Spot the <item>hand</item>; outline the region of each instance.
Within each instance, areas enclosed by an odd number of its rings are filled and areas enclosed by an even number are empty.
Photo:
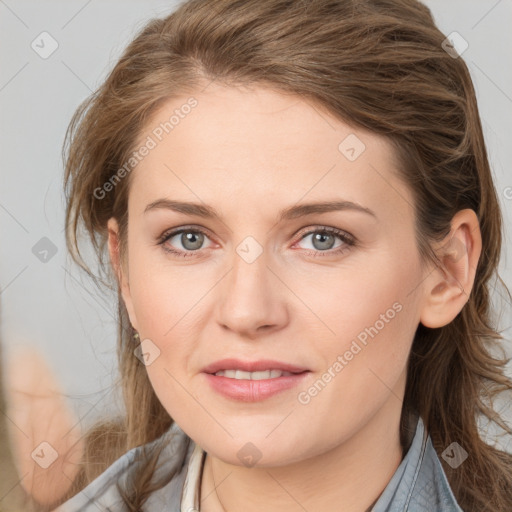
[[[23,487],[30,497],[41,505],[51,506],[64,497],[69,490],[80,468],[80,462],[83,451],[83,443],[79,424],[69,408],[55,377],[42,356],[32,349],[17,349],[6,363],[5,396],[7,404],[6,419],[14,461]]]

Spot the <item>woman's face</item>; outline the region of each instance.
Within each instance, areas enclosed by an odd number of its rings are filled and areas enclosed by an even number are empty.
[[[133,172],[129,200],[128,250],[122,290],[133,326],[139,331],[149,378],[163,406],[189,436],[211,454],[236,465],[250,459],[263,465],[282,465],[321,454],[353,438],[373,418],[397,426],[405,386],[407,358],[421,315],[424,274],[415,242],[412,194],[395,175],[396,166],[390,144],[376,135],[353,128],[297,97],[259,88],[251,90],[211,84],[205,91],[167,101],[149,121],[139,139],[138,162]]]

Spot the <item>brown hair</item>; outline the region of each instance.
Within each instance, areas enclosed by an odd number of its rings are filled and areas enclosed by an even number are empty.
[[[259,85],[304,97],[343,121],[385,137],[397,149],[400,176],[413,192],[418,249],[424,262],[440,263],[432,247],[450,232],[450,221],[460,209],[474,209],[480,222],[483,246],[469,300],[451,323],[437,330],[418,325],[409,360],[403,411],[417,409],[424,421],[439,455],[454,439],[471,455],[456,471],[440,459],[458,502],[465,511],[512,511],[512,456],[481,440],[476,415],[484,415],[511,435],[512,431],[493,409],[493,401],[500,392],[512,390],[512,381],[504,374],[505,359],[492,354],[493,349],[501,349],[502,336],[496,331],[490,308],[491,278],[495,277],[511,297],[497,270],[502,242],[502,218],[492,178],[471,77],[463,58],[453,58],[441,47],[445,36],[436,26],[429,9],[416,0],[190,0],[164,19],[151,20],[130,44],[102,86],[77,109],[66,135],[67,243],[74,260],[92,275],[78,248],[78,229],[83,226],[91,239],[100,262],[100,273],[92,276],[104,284],[117,283],[105,262],[108,218],[115,217],[120,225],[121,255],[125,254],[129,176],[121,181],[101,200],[93,194],[127,161],[148,118],[166,99],[198,90],[212,80],[228,85]],[[88,448],[75,493],[127,449],[158,439],[173,422],[154,394],[144,367],[133,354],[132,330],[119,293],[119,328],[118,351],[126,417],[101,424],[88,433]],[[130,488],[122,490],[128,510],[139,510],[153,489],[165,484],[151,480],[159,448],[141,464]]]

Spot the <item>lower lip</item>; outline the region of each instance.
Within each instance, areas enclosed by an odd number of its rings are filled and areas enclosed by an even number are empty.
[[[296,374],[269,379],[255,380],[236,379],[204,373],[211,387],[219,393],[228,398],[246,402],[255,402],[263,400],[286,390],[292,389],[300,383],[309,372],[309,371]]]

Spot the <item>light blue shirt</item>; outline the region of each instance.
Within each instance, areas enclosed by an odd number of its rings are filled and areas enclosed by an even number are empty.
[[[371,509],[371,512],[463,512],[453,494],[442,466],[421,418],[418,417],[414,436],[407,452],[385,489]],[[175,475],[165,487],[153,492],[143,507],[145,512],[200,512],[200,493],[201,473],[206,453],[197,445],[174,423],[162,437],[145,447],[163,440],[165,444],[154,477],[159,478],[167,472],[176,471]],[[121,512],[125,510],[116,486],[117,480],[122,485],[140,456],[142,447],[137,447],[124,454],[84,489],[58,508],[58,512]]]

